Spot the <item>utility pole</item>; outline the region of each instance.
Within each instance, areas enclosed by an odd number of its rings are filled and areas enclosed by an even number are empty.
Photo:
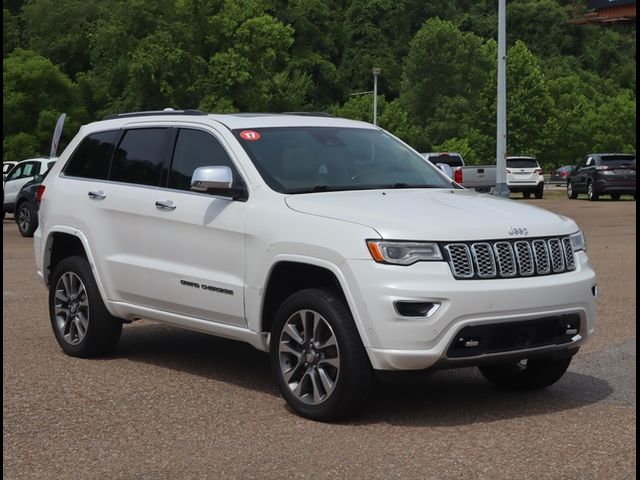
[[[381,68],[377,67],[372,68],[372,70],[373,75],[374,79],[374,85],[373,96],[374,94],[373,103],[373,124],[377,126],[377,84],[378,76],[381,72]]]
[[[497,132],[496,137],[497,141],[496,160],[496,185],[493,190],[492,194],[504,197],[509,197],[510,192],[506,182],[507,131],[506,118],[506,0],[498,0],[498,44],[497,67]]]

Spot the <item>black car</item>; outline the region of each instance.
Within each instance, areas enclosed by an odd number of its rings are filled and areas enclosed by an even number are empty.
[[[38,216],[39,200],[37,194],[40,186],[47,174],[49,170],[43,174],[38,175],[24,185],[16,196],[16,207],[14,217],[20,233],[23,237],[32,237],[38,226]]]
[[[567,194],[570,199],[576,199],[580,193],[586,193],[589,199],[593,201],[598,200],[601,195],[610,195],[613,200],[618,200],[623,194],[636,196],[636,159],[634,154],[601,153],[587,155],[570,174],[567,180]]]

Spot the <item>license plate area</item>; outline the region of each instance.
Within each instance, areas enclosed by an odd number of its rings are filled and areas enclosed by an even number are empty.
[[[457,334],[447,352],[448,358],[459,358],[472,357],[480,355],[506,352],[538,347],[568,343],[580,330],[580,316],[576,314],[569,314],[524,321],[467,326],[462,328]]]

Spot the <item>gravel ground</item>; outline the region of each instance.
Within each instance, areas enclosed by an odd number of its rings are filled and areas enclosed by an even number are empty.
[[[492,388],[475,369],[452,370],[380,385],[366,411],[354,421],[337,424],[319,424],[292,415],[270,381],[266,355],[243,344],[144,321],[125,326],[117,352],[109,358],[85,360],[66,357],[56,344],[48,322],[45,290],[36,279],[31,240],[21,238],[10,218],[3,222],[3,472],[7,479],[218,479],[230,478],[353,479],[628,479],[635,478],[636,359],[636,205],[630,200],[592,202],[557,197],[525,201],[574,218],[586,233],[589,255],[600,279],[597,334],[576,356],[568,372],[556,385],[535,394],[505,393]]]

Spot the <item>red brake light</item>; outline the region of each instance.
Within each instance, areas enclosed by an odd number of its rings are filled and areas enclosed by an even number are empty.
[[[541,175],[543,174],[543,170],[541,169],[536,169],[535,168],[534,173],[537,173]]]
[[[457,168],[454,172],[454,181],[459,184],[463,183],[462,182],[462,170],[461,168]]]
[[[45,186],[43,185],[39,185],[37,190],[36,193],[36,201],[39,205],[45,191]]]

